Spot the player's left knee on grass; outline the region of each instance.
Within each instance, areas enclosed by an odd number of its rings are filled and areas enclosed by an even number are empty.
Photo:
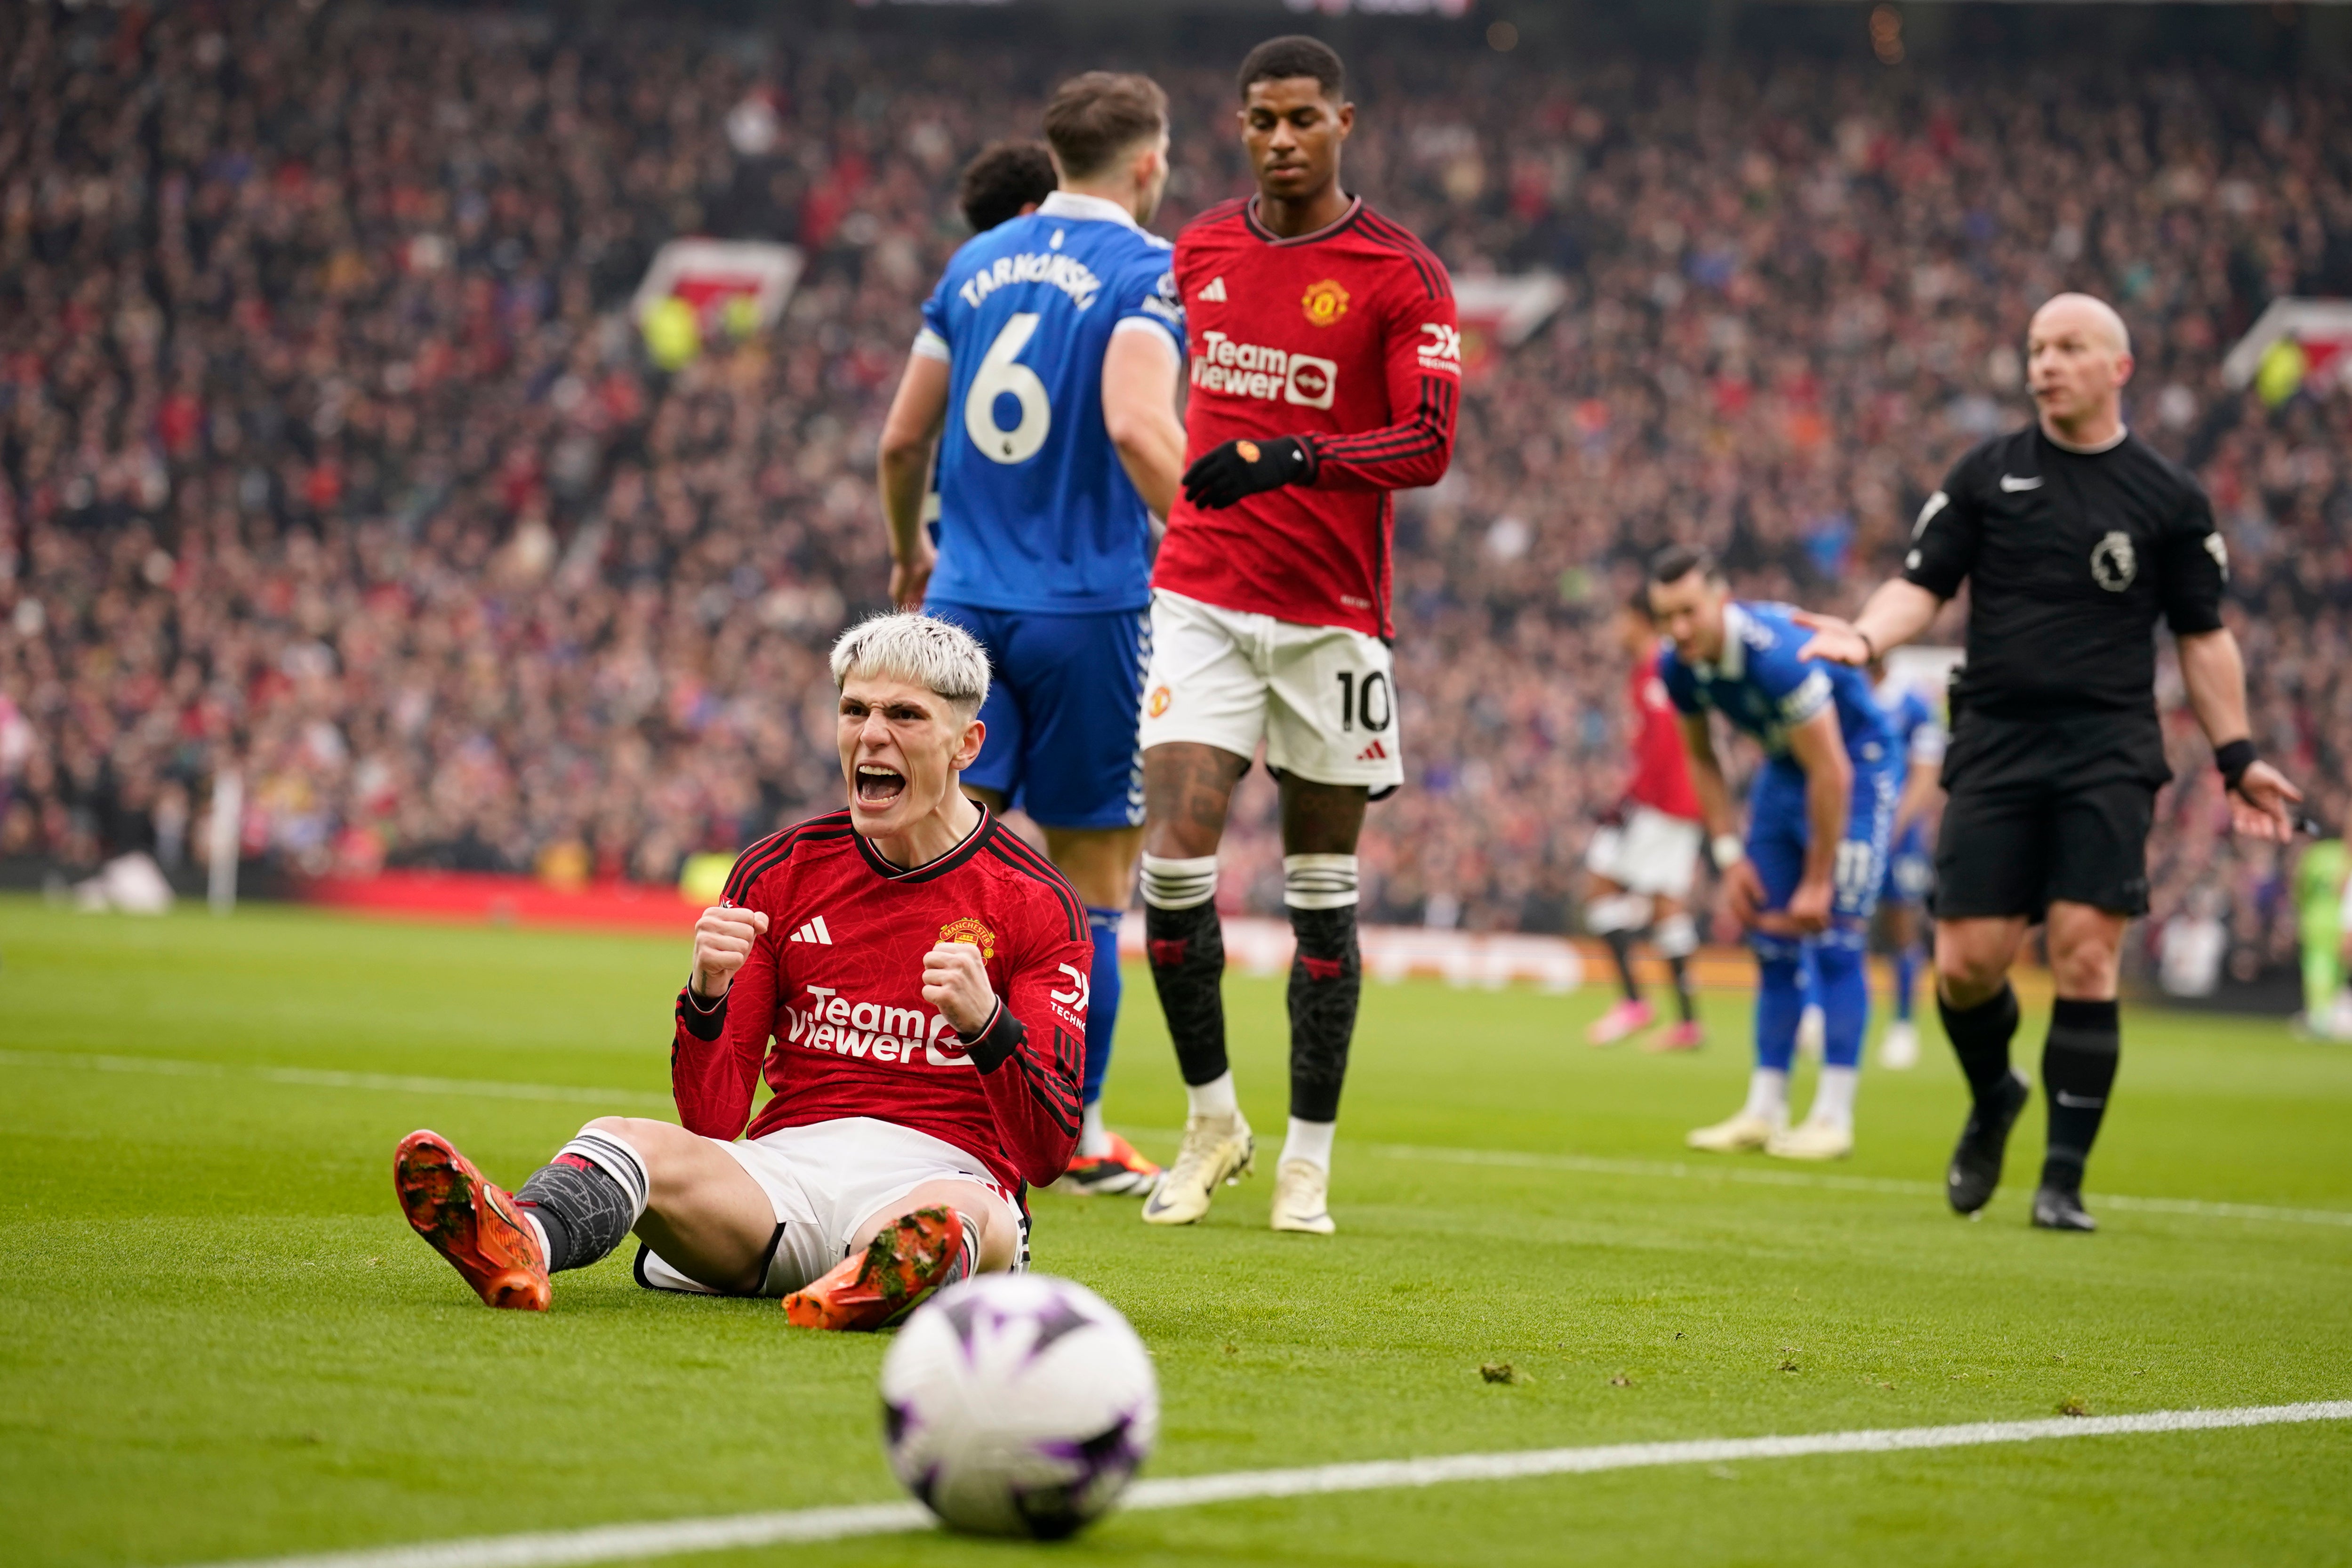
[[[868,1217],[853,1235],[851,1252],[863,1247],[885,1228],[927,1207],[951,1207],[966,1228],[967,1243],[976,1249],[971,1273],[1001,1272],[1013,1268],[1019,1260],[1021,1240],[1017,1227],[1003,1203],[984,1188],[969,1182],[947,1180],[924,1184]]]
[[[1291,1116],[1313,1123],[1335,1122],[1360,993],[1361,970],[1356,927],[1360,866],[1354,854],[1295,854],[1285,857],[1285,904],[1297,942],[1287,995],[1292,1044]]]
[[[544,1166],[526,1181],[515,1194],[518,1205],[538,1225],[543,1238],[550,1272],[586,1267],[608,1256],[632,1230],[646,1210],[652,1190],[646,1159],[628,1135],[627,1119],[605,1118],[589,1123]]]

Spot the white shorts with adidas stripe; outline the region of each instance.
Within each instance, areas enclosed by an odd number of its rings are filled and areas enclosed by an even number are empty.
[[[1002,1205],[1022,1240],[1014,1268],[1027,1266],[1027,1222],[1019,1205],[976,1158],[928,1133],[871,1118],[846,1118],[776,1131],[754,1141],[712,1141],[736,1160],[769,1196],[778,1226],[760,1295],[781,1298],[817,1279],[848,1255],[850,1239],[860,1226],[927,1183],[940,1180],[966,1181],[983,1188]],[[635,1266],[636,1280],[648,1288],[702,1294],[719,1294],[686,1277],[641,1243]]]
[[[1351,629],[1290,623],[1257,613],[1227,609],[1157,589],[1151,605],[1151,655],[1145,680],[1139,740],[1142,749],[1176,742],[1205,743],[1249,759],[1264,739],[1269,770],[1323,784],[1368,786],[1377,798],[1400,786],[1403,773],[1391,650],[1381,639]]]

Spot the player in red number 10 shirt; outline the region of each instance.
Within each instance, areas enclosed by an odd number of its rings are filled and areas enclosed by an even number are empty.
[[[1367,799],[1394,791],[1402,776],[1391,650],[1391,491],[1434,483],[1450,459],[1462,372],[1454,303],[1445,268],[1417,239],[1341,189],[1339,157],[1354,121],[1338,55],[1313,38],[1286,37],[1257,47],[1241,67],[1239,121],[1259,194],[1208,210],[1178,237],[1173,269],[1188,322],[1187,470],[1155,568],[1143,720],[1145,839],[1141,878],[1151,970],[1188,1089],[1189,1114],[1179,1158],[1144,1206],[1148,1223],[1185,1225],[1202,1217],[1216,1185],[1251,1168],[1255,1146],[1228,1069],[1220,986],[1224,954],[1214,900],[1216,853],[1232,792],[1262,740],[1281,790],[1286,903],[1298,945],[1290,977],[1291,1109],[1270,1221],[1276,1229],[1327,1235],[1329,1154],[1361,983],[1355,925],[1358,840]]]
[[[986,737],[977,714],[990,683],[986,656],[967,632],[942,620],[904,613],[870,618],[844,635],[833,653],[846,807],[761,840],[737,860],[723,900],[698,921],[691,973],[677,999],[670,1065],[681,1124],[640,1118],[597,1118],[512,1194],[495,1186],[436,1132],[412,1133],[394,1155],[395,1187],[409,1222],[492,1307],[545,1310],[551,1273],[596,1263],[635,1230],[638,1282],[654,1289],[780,1297],[793,1323],[821,1329],[878,1329],[957,1278],[1024,1265],[1024,1184],[1055,1181],[1066,1166],[1079,1126],[1078,1076],[1092,952],[1083,905],[1053,868],[957,786]],[[755,1087],[763,1077],[772,1095],[752,1117]]]

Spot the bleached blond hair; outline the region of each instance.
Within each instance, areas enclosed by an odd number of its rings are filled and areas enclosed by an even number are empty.
[[[902,679],[920,686],[949,703],[961,718],[968,721],[982,705],[990,686],[990,665],[984,650],[968,632],[951,623],[918,612],[884,612],[870,616],[846,629],[833,646],[829,666],[838,691],[852,676]]]

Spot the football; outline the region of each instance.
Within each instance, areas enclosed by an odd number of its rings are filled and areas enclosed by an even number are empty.
[[[907,1322],[883,1363],[881,1384],[885,1441],[893,1472],[912,1493],[951,1528],[979,1533],[1058,1539],[1076,1531],[1111,1507],[1152,1448],[1160,1417],[1156,1373],[1143,1343],[1118,1311],[1091,1291],[1063,1279],[994,1273],[956,1285],[926,1304]]]

